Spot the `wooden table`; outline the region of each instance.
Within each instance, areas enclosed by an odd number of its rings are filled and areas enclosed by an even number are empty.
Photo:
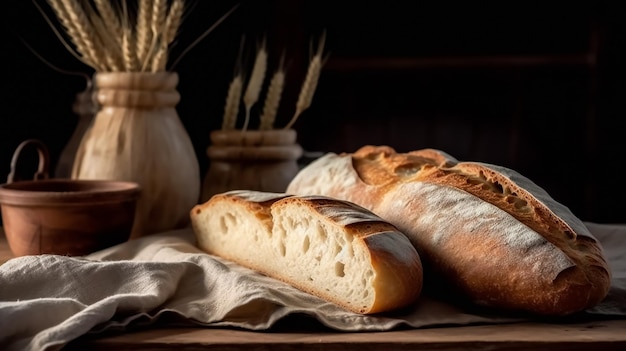
[[[554,351],[567,350],[626,350],[626,319],[563,323],[520,323],[496,325],[482,325],[398,330],[385,332],[371,332],[349,333],[326,330],[322,327],[312,327],[308,329],[295,329],[285,323],[267,331],[258,332],[219,328],[184,327],[186,328],[160,327],[121,333],[111,333],[80,338],[66,346],[63,350],[171,350],[276,350],[280,351],[333,350],[343,351],[390,350],[521,350],[525,349]],[[0,229],[0,264],[12,257],[4,236]]]

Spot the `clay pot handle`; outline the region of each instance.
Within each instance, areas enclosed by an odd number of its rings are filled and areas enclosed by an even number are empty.
[[[48,150],[44,144],[40,141],[35,139],[29,139],[24,141],[18,146],[14,152],[11,162],[10,168],[10,172],[7,178],[7,183],[11,183],[15,181],[15,173],[18,159],[20,154],[25,147],[32,144],[36,147],[38,152],[39,158],[38,169],[33,178],[35,180],[40,180],[48,178],[49,161],[49,155]]]

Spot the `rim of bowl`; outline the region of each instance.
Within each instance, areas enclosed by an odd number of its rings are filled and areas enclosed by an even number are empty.
[[[141,189],[138,183],[129,181],[107,180],[86,180],[64,179],[46,179],[42,180],[19,181],[0,185],[0,204],[15,205],[57,205],[64,204],[68,205],[79,204],[89,204],[116,202],[135,200],[139,197]]]

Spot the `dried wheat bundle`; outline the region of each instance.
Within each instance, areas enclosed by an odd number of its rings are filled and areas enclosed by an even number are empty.
[[[79,0],[47,0],[72,43],[77,56],[85,63],[99,72],[157,72],[166,70],[168,49],[175,38],[184,14],[185,7],[184,0],[137,0],[137,11],[128,11],[126,1],[115,2],[106,0],[83,1]],[[136,13],[135,18],[130,18],[132,13]]]
[[[310,107],[325,60],[322,56],[324,51],[325,33],[320,38],[317,49],[310,61],[306,75],[300,90],[294,115],[284,129],[290,129],[302,112]],[[274,124],[280,104],[285,83],[286,70],[284,66],[284,53],[278,65],[271,78],[260,117],[259,130],[270,130],[275,128]],[[246,113],[242,131],[246,131],[249,123],[251,107],[258,101],[267,68],[268,56],[265,39],[256,54],[254,65],[243,98]],[[241,97],[241,84],[242,76],[238,73],[230,83],[226,101],[222,126],[222,130],[231,130],[235,128]]]
[[[175,39],[185,11],[185,0],[138,0],[134,1],[82,0],[48,0],[74,47],[65,46],[82,61],[96,70],[94,75],[96,92],[93,97],[102,105],[78,147],[71,177],[75,179],[109,179],[133,181],[140,184],[142,192],[137,208],[133,237],[150,234],[181,227],[186,225],[190,208],[197,203],[200,191],[199,165],[191,140],[175,109],[181,97],[176,89],[179,77],[177,73],[166,71],[169,47]],[[185,53],[211,31],[233,11],[236,6],[222,17],[199,38],[185,49],[170,66],[171,71]]]

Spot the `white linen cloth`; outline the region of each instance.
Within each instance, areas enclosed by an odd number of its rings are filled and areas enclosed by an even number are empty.
[[[521,317],[472,312],[423,296],[416,305],[402,312],[368,316],[351,313],[285,284],[224,260],[201,252],[195,245],[192,229],[183,229],[137,239],[84,257],[71,257],[52,255],[25,256],[11,259],[0,266],[0,350],[58,350],[71,341],[85,334],[115,329],[130,329],[134,326],[160,322],[161,326],[173,321],[209,327],[234,326],[252,330],[265,330],[287,315],[317,320],[321,324],[339,331],[385,331],[402,325],[414,328],[477,323],[510,323],[524,320]],[[591,231],[602,243],[613,274],[612,288],[606,300],[585,314],[626,317],[626,225],[609,225],[586,223]]]

